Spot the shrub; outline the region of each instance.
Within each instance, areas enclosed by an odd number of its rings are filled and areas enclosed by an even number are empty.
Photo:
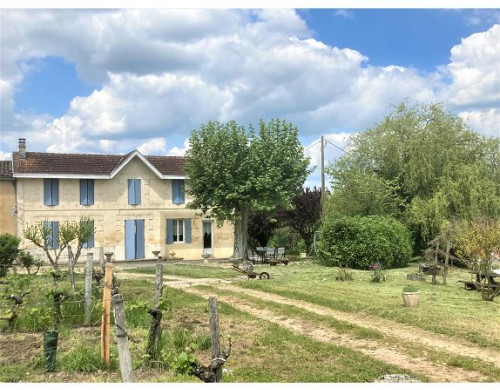
[[[390,217],[370,216],[368,217],[345,217],[334,220],[326,220],[320,230],[320,237],[317,247],[318,256],[321,263],[327,266],[344,266],[357,269],[367,269],[371,264],[379,262],[387,268],[403,267],[407,265],[411,257],[412,250],[410,234],[405,225]]]
[[[283,227],[275,230],[274,234],[273,234],[268,243],[268,246],[273,247],[282,247],[286,248],[286,253],[291,254],[297,254],[305,250],[305,245],[303,240],[300,236],[295,230],[290,227]]]
[[[9,267],[11,267],[19,252],[19,247],[20,239],[17,237],[7,233],[0,235],[0,278],[6,275]]]
[[[414,292],[419,292],[419,290],[416,286],[412,285],[407,285],[403,287],[403,292],[413,293]]]

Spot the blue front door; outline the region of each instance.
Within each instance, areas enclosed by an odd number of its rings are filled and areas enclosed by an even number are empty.
[[[143,218],[138,220],[125,220],[125,259],[140,259],[145,257],[144,236],[144,222]]]

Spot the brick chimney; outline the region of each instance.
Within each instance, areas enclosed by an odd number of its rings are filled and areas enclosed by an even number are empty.
[[[24,138],[19,138],[19,159],[26,159],[26,139]]]

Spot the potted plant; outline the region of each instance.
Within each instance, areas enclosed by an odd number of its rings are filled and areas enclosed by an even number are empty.
[[[416,286],[410,284],[403,287],[402,295],[404,304],[404,306],[410,307],[414,307],[418,306],[420,299],[420,292]]]

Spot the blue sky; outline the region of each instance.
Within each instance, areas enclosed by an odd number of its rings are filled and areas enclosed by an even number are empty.
[[[54,9],[1,10],[2,28],[0,158],[9,158],[9,153],[17,148],[17,137],[26,137],[28,151],[114,153],[124,153],[137,148],[143,153],[180,155],[185,152],[190,130],[211,119],[225,120],[234,119],[244,124],[255,123],[261,118],[283,117],[299,126],[300,137],[315,166],[319,163],[318,138],[323,135],[342,148],[350,136],[382,120],[390,111],[390,106],[408,98],[413,103],[442,102],[446,109],[459,115],[475,130],[487,136],[500,136],[500,16],[498,9],[274,9],[150,10],[146,9],[78,10]],[[330,145],[327,149],[327,161],[333,161],[341,152]],[[317,186],[319,177],[316,171],[305,184]]]

